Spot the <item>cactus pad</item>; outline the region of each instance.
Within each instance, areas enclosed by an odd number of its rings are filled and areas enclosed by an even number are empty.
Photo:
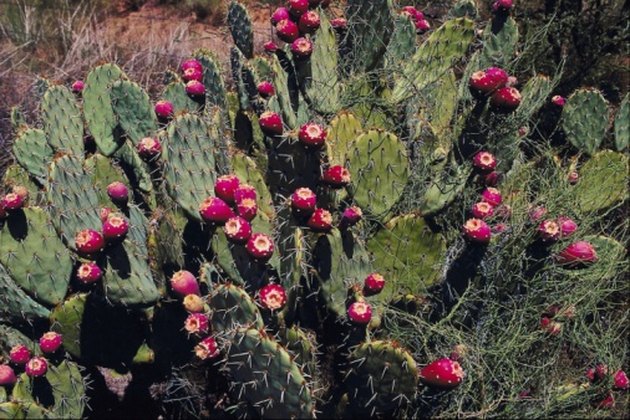
[[[47,174],[47,167],[53,156],[53,150],[47,142],[45,133],[41,130],[37,129],[28,129],[21,132],[15,140],[13,146],[13,153],[18,163],[36,178],[41,179],[45,178]]]
[[[49,312],[46,308],[35,301],[26,294],[14,281],[4,267],[0,263],[0,321],[5,322],[9,322],[13,321],[18,322],[25,320],[31,320],[35,318],[47,317]]]
[[[110,94],[112,99],[112,106],[120,125],[135,146],[145,137],[153,137],[157,128],[157,118],[150,100],[146,92],[136,83],[125,80],[120,80],[113,83],[110,90]]]
[[[262,318],[255,301],[249,296],[245,290],[230,283],[218,285],[212,292],[210,298],[209,303],[213,311],[212,318],[212,328],[216,331],[223,331],[232,329],[238,326],[253,326],[257,328],[263,328]]]
[[[252,23],[246,8],[236,1],[231,1],[228,8],[227,22],[231,32],[234,42],[245,57],[249,59],[253,58],[254,44],[254,37],[252,27]]]
[[[69,89],[63,86],[53,86],[47,90],[43,98],[41,106],[42,110],[42,117],[49,144],[55,151],[67,153],[71,153],[77,156],[82,156],[84,147],[83,144],[83,121],[80,109],[76,102],[75,97]]]
[[[630,94],[626,94],[621,103],[614,122],[615,142],[615,146],[618,151],[624,151],[630,145]]]
[[[599,91],[591,89],[580,89],[573,93],[568,99],[563,109],[562,118],[562,126],[569,142],[578,149],[592,156],[599,148],[603,140],[607,130],[609,122],[609,112],[607,102]]]

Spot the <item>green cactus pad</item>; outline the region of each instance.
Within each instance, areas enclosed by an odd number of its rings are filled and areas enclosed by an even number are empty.
[[[93,185],[92,177],[85,171],[82,165],[82,159],[67,154],[54,160],[50,168],[48,197],[51,204],[50,212],[53,223],[59,234],[70,247],[74,248],[74,237],[78,231],[89,228],[100,231],[102,224],[99,215],[99,209],[98,192]]]
[[[205,121],[195,115],[187,114],[176,118],[168,127],[166,143],[163,148],[162,159],[164,163],[164,177],[166,181],[169,195],[185,210],[189,217],[200,220],[198,209],[202,201],[210,196],[214,196],[214,185],[216,177],[215,162],[215,157],[217,146],[214,139],[210,136],[211,129]]]
[[[51,306],[60,303],[66,294],[73,267],[72,261],[69,253],[64,245],[57,236],[49,218],[43,210],[33,207],[11,216],[0,231],[0,261],[17,284],[30,296],[38,301]]]
[[[367,247],[374,257],[373,265],[375,270],[383,275],[387,281],[385,287],[379,296],[385,300],[390,300],[400,294],[418,294],[426,292],[426,289],[436,283],[441,277],[441,265],[444,261],[446,250],[446,242],[441,234],[432,232],[422,217],[410,214],[393,218],[367,242]]]
[[[46,201],[44,198],[44,192],[40,190],[40,188],[31,178],[28,173],[20,165],[15,164],[7,167],[4,176],[0,185],[4,185],[8,190],[16,186],[20,186],[26,188],[28,192],[28,199],[27,203],[31,206],[36,205],[45,205]]]
[[[293,107],[293,97],[292,92],[289,86],[289,75],[284,71],[278,58],[275,55],[272,59],[271,66],[274,75],[273,84],[276,92],[275,96],[270,102],[270,106],[273,110],[272,104],[277,103],[281,111],[283,121],[289,128],[293,129],[297,128],[297,116]]]
[[[417,46],[416,39],[417,38],[415,25],[411,17],[405,14],[401,14],[396,19],[394,25],[394,29],[385,54],[386,68],[394,70],[399,68],[407,59],[415,54]]]
[[[92,70],[88,75],[85,82],[85,87],[82,93],[84,105],[84,115],[89,129],[99,150],[106,156],[110,156],[117,150],[120,145],[120,140],[115,133],[117,122],[116,116],[112,107],[110,92],[109,88],[111,84],[126,77],[120,68],[114,64],[104,64]]]
[[[441,171],[436,178],[432,179],[422,198],[418,211],[424,216],[430,216],[436,214],[455,201],[455,200],[463,191],[466,185],[466,182],[472,171],[471,167],[463,165]]]
[[[19,106],[13,106],[10,110],[10,116],[11,126],[14,133],[18,132],[22,129],[28,128],[23,112]]]
[[[52,393],[53,400],[52,405],[47,408],[47,418],[81,418],[82,414],[87,402],[85,394],[86,388],[79,366],[75,363],[67,361],[63,361],[57,366],[49,363],[48,371],[43,377]],[[15,384],[12,395],[12,400],[25,405],[39,402],[40,398],[46,398],[43,394],[39,395],[38,389],[43,389],[35,386],[35,381],[25,374],[21,374]]]
[[[77,294],[70,297],[52,311],[50,317],[51,327],[53,331],[57,332],[63,336],[64,344],[64,349],[73,356],[77,358],[81,358],[81,327],[86,305],[87,294]]]
[[[132,184],[141,191],[148,194],[152,193],[154,189],[153,186],[150,173],[151,171],[150,167],[144,162],[130,142],[125,142],[116,152],[113,157],[119,160],[122,165],[131,171],[132,175],[129,175],[130,180],[133,180]]]
[[[391,0],[377,0],[368,2],[361,0],[348,0],[345,13],[350,18],[348,32],[345,41],[349,43],[351,48],[348,55],[350,68],[355,71],[369,71],[378,66],[387,48],[391,34],[394,28],[394,19],[391,13],[392,4]]]
[[[235,285],[227,283],[218,285],[211,293],[209,304],[213,311],[211,322],[214,331],[223,331],[230,330],[238,326],[253,326],[257,328],[263,328],[264,326],[261,315],[255,302],[247,293],[244,289]]]
[[[10,351],[13,347],[19,344],[25,345],[32,353],[37,351],[37,345],[25,335],[18,330],[10,326],[0,324],[0,355],[4,360],[8,360]]]
[[[516,111],[516,119],[519,124],[526,124],[529,119],[547,102],[549,96],[553,90],[555,84],[549,77],[542,75],[538,75],[529,79],[521,91],[522,97],[521,103]]]
[[[402,408],[414,397],[418,383],[418,369],[416,363],[409,352],[392,342],[378,340],[363,344],[356,348],[350,355],[350,369],[345,378],[345,384],[349,391],[350,408],[353,414],[364,413],[373,417],[392,415],[397,409]]]
[[[609,125],[609,115],[608,104],[600,92],[594,89],[580,89],[573,93],[568,99],[563,109],[562,116],[562,127],[569,142],[578,149],[592,156],[599,148],[603,140]]]
[[[300,369],[286,350],[282,346],[262,332],[254,328],[236,330],[229,341],[227,361],[223,368],[228,374],[232,382],[231,392],[235,397],[247,401],[249,408],[254,410],[259,416],[267,418],[314,418],[314,402],[311,396],[311,391]]]
[[[84,166],[85,172],[90,175],[94,189],[97,192],[99,205],[101,207],[108,207],[115,209],[116,207],[107,194],[107,186],[113,182],[121,182],[129,187],[129,182],[121,169],[115,166],[111,160],[99,154],[94,154],[84,162]],[[129,195],[132,195],[131,190]]]
[[[627,182],[630,169],[628,156],[617,152],[609,151],[602,151],[593,155],[579,170],[580,178],[577,184],[573,188],[572,194],[580,211],[585,214],[604,210],[620,204],[628,198]]]
[[[338,111],[341,105],[340,101],[341,85],[338,79],[338,49],[334,31],[325,15],[321,14],[321,27],[317,32],[310,61],[310,72],[306,81],[306,94],[311,103],[312,107],[318,112],[325,114],[332,114]]]
[[[41,130],[37,129],[27,129],[18,134],[13,144],[13,153],[18,163],[34,177],[38,179],[44,179],[47,175],[47,168],[52,159],[54,152],[47,142],[45,133]]]
[[[391,99],[396,104],[414,95],[428,85],[436,81],[445,73],[459,60],[463,57],[474,38],[474,22],[466,18],[456,18],[448,21],[430,35],[428,39],[422,44],[406,66],[404,73],[395,84]]]
[[[49,310],[32,299],[16,284],[4,267],[0,263],[0,321],[5,322],[9,322],[13,321],[18,322],[25,320],[31,320],[48,316]]]
[[[326,141],[328,156],[331,165],[345,165],[350,153],[352,144],[363,131],[360,121],[351,113],[344,111],[336,116],[331,122]]]
[[[254,44],[254,36],[252,28],[252,23],[246,8],[236,1],[231,1],[228,8],[227,22],[235,44],[246,58],[250,59],[253,58]]]
[[[275,211],[273,207],[273,203],[271,194],[265,182],[263,174],[259,171],[255,162],[243,153],[237,152],[232,155],[231,159],[232,169],[242,182],[251,185],[255,188],[258,195],[257,200],[259,211],[261,213],[271,220],[275,217]]]
[[[197,112],[200,108],[200,104],[194,101],[186,92],[186,85],[182,82],[175,81],[168,84],[165,88],[162,94],[162,98],[172,103],[175,115],[184,112]]]
[[[440,140],[439,144],[448,150],[452,141],[450,138],[451,127],[451,123],[457,107],[457,83],[455,75],[453,71],[448,71],[438,80],[434,83],[428,86],[424,92],[417,98],[422,98],[423,102],[420,107],[419,115],[418,116],[420,121],[429,124],[433,133]]]
[[[473,0],[458,0],[453,6],[449,12],[449,17],[463,17],[467,16],[473,19],[478,16],[478,12],[476,2]]]
[[[208,51],[204,50],[198,50],[192,54],[202,65],[204,74],[203,81],[206,91],[206,101],[207,105],[215,105],[221,107],[226,107],[227,97],[224,83],[222,77],[222,71],[217,59]]]
[[[301,368],[304,374],[309,375],[312,379],[316,376],[318,371],[317,360],[317,345],[315,339],[315,334],[309,331],[295,325],[281,332],[280,336],[280,340],[287,350],[295,356],[294,360]]]
[[[377,217],[383,217],[399,199],[408,179],[408,160],[405,146],[394,134],[375,130],[371,130],[363,134],[352,143],[349,155],[349,168],[352,179],[351,184],[348,190],[358,205],[365,211]]]
[[[42,117],[47,138],[50,145],[55,151],[67,153],[71,153],[77,156],[82,156],[84,148],[83,141],[83,121],[81,111],[76,102],[75,97],[69,89],[63,86],[53,86],[46,91],[41,104]]]
[[[624,151],[630,145],[630,94],[626,94],[621,103],[614,122],[615,142],[615,146],[618,151]]]
[[[277,251],[280,257],[279,272],[280,282],[287,293],[287,304],[283,310],[282,315],[286,321],[290,323],[295,318],[298,305],[298,301],[300,293],[300,283],[305,270],[303,266],[306,250],[302,230],[289,221],[289,209],[287,208],[283,213],[281,217],[280,240],[277,247]]]
[[[3,402],[4,403],[0,403],[0,418],[5,419],[19,420],[26,419],[43,419],[49,417],[49,412],[44,408],[34,403]]]
[[[343,233],[334,228],[329,234],[320,236],[313,250],[313,263],[320,289],[319,292],[329,311],[342,319],[346,317],[346,303],[349,288],[359,283],[373,271],[368,257],[352,234],[347,231]]]
[[[480,58],[479,68],[485,68],[493,66],[500,67],[507,67],[510,62],[513,58],[518,42],[519,36],[518,26],[516,22],[512,17],[508,17],[501,29],[498,33],[493,34],[491,24],[487,25],[483,35],[483,47]]]
[[[157,118],[148,95],[138,84],[125,80],[118,80],[113,83],[110,89],[110,93],[112,101],[112,106],[120,125],[135,146],[145,137],[153,137],[157,129]]]

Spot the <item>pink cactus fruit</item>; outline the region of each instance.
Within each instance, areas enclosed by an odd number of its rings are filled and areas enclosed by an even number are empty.
[[[473,158],[473,166],[479,170],[483,172],[490,172],[494,170],[497,166],[497,162],[495,157],[492,153],[485,151],[479,151]]]
[[[101,269],[95,262],[91,261],[82,263],[77,270],[76,276],[79,281],[84,284],[89,284],[94,283],[98,281],[102,278],[103,273]]]
[[[200,216],[205,222],[213,224],[222,225],[230,218],[234,216],[234,214],[232,210],[225,201],[217,197],[208,197],[200,204],[199,211]]]
[[[613,374],[613,379],[614,383],[613,385],[614,389],[621,390],[626,390],[630,388],[630,383],[628,377],[624,371],[620,369]]]
[[[75,245],[77,250],[80,254],[87,255],[91,255],[102,251],[105,245],[105,239],[101,233],[92,229],[83,229],[76,234],[75,239]]]
[[[253,233],[249,239],[246,245],[246,250],[251,257],[262,262],[269,260],[273,254],[275,247],[272,239],[267,235],[263,233]]]
[[[308,38],[300,37],[296,39],[291,43],[291,51],[295,59],[302,60],[306,59],[310,57],[313,51],[313,43]]]
[[[63,343],[63,339],[62,335],[54,331],[50,331],[45,333],[40,337],[39,342],[39,346],[43,353],[54,353],[60,348]]]
[[[276,94],[275,93],[275,89],[272,83],[268,81],[262,81],[257,85],[257,89],[258,93],[262,98],[266,99],[271,97]]]
[[[193,58],[191,58],[186,60],[181,64],[180,68],[182,72],[182,73],[191,68],[199,71],[203,71],[203,67],[201,63],[197,60]]]
[[[174,112],[174,108],[173,104],[169,101],[165,100],[161,100],[156,103],[154,109],[155,113],[158,118],[165,120],[172,118]]]
[[[17,378],[13,369],[7,364],[0,364],[0,386],[10,386],[17,382]]]
[[[317,208],[311,215],[308,221],[307,220],[307,224],[313,231],[320,232],[329,232],[332,228],[332,221],[333,221],[331,213],[327,210],[322,208]]]
[[[239,216],[235,216],[227,220],[223,227],[224,232],[228,240],[234,243],[242,244],[247,242],[252,233],[252,229],[250,223],[245,219]]]
[[[349,171],[344,166],[340,165],[334,165],[325,170],[322,178],[325,183],[334,188],[341,188],[347,185],[351,182],[351,176]]]
[[[109,241],[120,240],[125,238],[129,230],[129,223],[126,217],[121,213],[110,213],[105,221],[102,225],[102,233],[104,238]]]
[[[279,39],[285,42],[290,43],[296,40],[299,36],[299,29],[296,23],[289,19],[284,19],[279,22],[275,25],[276,33]]]
[[[312,122],[310,122],[301,126],[298,134],[298,138],[301,144],[302,144],[306,147],[315,149],[319,148],[324,145],[327,136],[327,132],[324,127]]]
[[[107,193],[109,197],[114,203],[118,204],[123,205],[127,204],[129,197],[129,191],[127,186],[123,183],[119,181],[114,181],[107,186]]]
[[[303,187],[295,190],[291,197],[291,206],[293,210],[299,213],[307,213],[309,214],[315,211],[317,201],[317,197],[313,191],[309,188]]]
[[[584,241],[577,241],[567,246],[556,256],[556,260],[558,263],[573,267],[586,265],[590,265],[598,261],[598,257],[595,248],[590,242]]]
[[[84,90],[85,84],[82,80],[77,80],[72,83],[71,88],[72,92],[77,93],[77,94],[82,92]]]
[[[290,16],[289,9],[285,7],[277,7],[279,8],[275,9],[270,18],[272,25],[276,25],[277,24],[281,21],[286,19],[290,19]]]
[[[185,88],[188,95],[194,98],[200,98],[204,96],[205,94],[205,88],[204,84],[197,80],[191,80],[186,83],[186,88]]]
[[[495,12],[500,12],[498,11],[506,12],[510,10],[513,6],[513,0],[496,0],[492,5],[492,10]]]
[[[520,104],[522,99],[522,95],[516,88],[512,87],[504,87],[495,91],[492,95],[490,100],[490,104],[496,109],[500,111],[507,112],[511,112],[515,110]]]
[[[232,174],[228,174],[219,177],[215,182],[214,187],[214,191],[217,197],[224,201],[226,203],[231,204],[235,202],[235,192],[240,185],[240,180],[236,175]]]
[[[270,137],[282,135],[284,129],[282,119],[279,114],[272,111],[266,111],[261,114],[259,118],[259,123],[260,127],[264,134]]]
[[[45,375],[48,369],[48,362],[46,358],[42,357],[33,357],[26,363],[25,370],[26,374],[30,377],[39,377]]]
[[[202,82],[203,78],[203,71],[202,71],[192,67],[185,70],[182,75],[183,80],[187,82],[194,81]]]
[[[148,137],[141,139],[137,146],[138,153],[140,157],[146,160],[151,160],[155,158],[161,154],[162,147],[160,141],[156,138]]]
[[[560,95],[556,95],[551,98],[551,100],[552,104],[559,107],[563,107],[566,103],[566,99],[562,96]]]
[[[464,234],[467,239],[471,241],[483,244],[489,243],[491,238],[492,233],[490,228],[486,222],[480,219],[473,218],[466,221],[463,227]]]
[[[309,7],[309,0],[289,0],[288,2],[288,6],[290,14],[294,16],[298,17],[302,15],[308,11]]]
[[[497,189],[493,187],[487,187],[481,194],[482,200],[486,202],[495,207],[502,203],[502,197],[501,192]]]
[[[272,41],[267,41],[269,42],[264,43],[263,48],[267,53],[274,53],[278,50],[278,46]]]
[[[371,321],[372,315],[372,308],[366,301],[361,300],[355,302],[350,305],[347,311],[350,321],[354,323],[363,325],[367,324]]]
[[[557,218],[557,222],[560,227],[560,238],[566,238],[570,236],[577,230],[578,226],[576,222],[572,219],[566,216],[561,216]]]
[[[195,354],[199,359],[204,360],[212,359],[218,356],[219,352],[218,346],[216,341],[213,337],[209,336],[200,341],[195,347],[194,350]]]
[[[300,31],[305,34],[312,34],[316,32],[319,28],[321,24],[320,17],[318,13],[314,11],[308,11],[301,15],[299,19],[298,26]]]
[[[199,285],[195,276],[190,272],[186,270],[180,270],[172,275],[170,282],[171,288],[173,292],[182,297],[193,294],[198,296],[200,293]]]
[[[31,356],[31,352],[24,344],[19,344],[14,346],[10,349],[9,358],[11,362],[17,365],[24,365],[30,360]]]
[[[5,195],[0,201],[0,207],[7,211],[7,212],[16,211],[22,208],[25,200],[23,196],[14,192],[12,192]]]
[[[442,358],[432,362],[420,370],[419,375],[419,379],[424,384],[433,387],[445,389],[451,389],[456,387],[461,384],[466,374],[459,363],[459,362],[451,360],[450,358]]]
[[[258,207],[257,202],[253,199],[249,198],[245,198],[237,201],[237,212],[239,216],[246,220],[250,222],[256,217],[258,211]]]
[[[209,327],[209,321],[208,316],[202,313],[190,313],[184,323],[184,329],[190,334],[195,334],[199,335],[208,333]]]
[[[272,310],[277,310],[282,308],[286,305],[287,298],[285,289],[279,284],[268,284],[259,290],[259,297],[261,305],[266,308]]]
[[[560,238],[561,231],[560,227],[556,221],[552,220],[545,220],[539,224],[537,231],[541,239],[546,242],[554,242]]]
[[[350,227],[355,225],[362,219],[363,215],[361,208],[357,206],[352,206],[345,208],[341,216],[340,227],[345,228]]]
[[[189,294],[184,297],[183,301],[183,305],[186,311],[193,313],[197,313],[204,312],[205,308],[204,300],[197,294]]]
[[[376,294],[381,292],[385,286],[386,283],[384,278],[381,274],[377,273],[372,273],[364,279],[364,290],[372,294]]]
[[[481,219],[485,219],[491,217],[494,213],[494,207],[490,204],[484,201],[473,204],[471,211],[474,218]]]
[[[345,31],[347,28],[348,22],[347,24],[347,19],[343,18],[335,18],[330,21],[330,23],[332,27],[335,31],[340,32]]]

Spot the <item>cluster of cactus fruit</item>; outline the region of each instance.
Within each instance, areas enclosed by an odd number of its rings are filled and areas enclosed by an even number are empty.
[[[245,7],[232,1],[227,19],[236,46],[230,51],[234,91],[226,90],[217,61],[202,49],[183,62],[155,103],[114,64],[103,64],[70,87],[47,83],[41,99],[41,128],[27,125],[15,111],[14,165],[7,170],[0,207],[0,352],[0,417],[81,417],[87,404],[85,368],[127,370],[153,363],[156,382],[176,371],[203,380],[190,371],[216,369],[228,386],[228,403],[213,406],[235,416],[306,418],[317,415],[393,416],[417,402],[422,388],[453,389],[465,381],[465,358],[460,346],[448,357],[414,361],[413,352],[389,337],[384,315],[401,302],[427,297],[445,278],[448,251],[464,237],[470,249],[491,249],[518,222],[528,227],[531,242],[555,256],[548,262],[569,270],[597,265],[599,248],[624,249],[614,238],[590,235],[578,224],[582,216],[619,207],[627,199],[628,98],[614,121],[617,151],[600,150],[609,123],[608,105],[597,90],[579,90],[567,99],[553,95],[554,82],[543,76],[534,76],[518,91],[518,81],[504,70],[515,53],[519,30],[510,15],[512,1],[494,1],[495,22],[480,35],[475,35],[475,2],[459,1],[447,19],[434,30],[425,15],[411,6],[396,11],[389,0],[348,0],[344,19],[328,9],[329,1],[290,0],[271,15],[277,41],[266,42],[263,56],[255,56],[251,21]],[[570,168],[567,185],[577,208],[573,218],[560,213],[547,219],[544,203],[534,203],[518,188],[532,168],[518,152],[525,126],[547,102],[562,110],[561,125],[571,145],[591,158]],[[469,218],[455,230],[437,226],[439,217],[460,206],[460,196],[481,183],[479,198],[462,210]],[[556,335],[561,327],[555,314],[542,316],[541,328]],[[621,369],[615,375],[615,389],[628,389],[628,379]],[[40,396],[42,380],[53,386],[53,400]],[[529,212],[529,220],[513,220],[516,211]],[[476,36],[482,41],[468,57]],[[466,59],[463,75],[454,68]],[[40,333],[39,348],[31,340]]]

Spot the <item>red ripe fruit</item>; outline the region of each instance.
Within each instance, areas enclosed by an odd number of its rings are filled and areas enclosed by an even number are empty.
[[[624,371],[623,370],[619,370],[613,374],[613,379],[614,383],[613,388],[619,390],[625,390],[629,389],[630,385],[630,383],[628,377]]]
[[[492,171],[496,168],[497,164],[496,157],[495,159],[494,155],[486,151],[479,151],[473,158],[473,166],[483,172],[488,172]]]
[[[290,19],[290,16],[289,9],[285,7],[278,7],[272,14],[270,19],[272,24],[272,25],[276,25],[281,21],[286,19]]]
[[[140,157],[146,160],[151,160],[155,158],[160,155],[162,149],[160,141],[156,138],[148,137],[141,139],[137,146],[137,149]]]
[[[354,323],[364,325],[369,323],[372,317],[372,308],[367,302],[363,301],[357,301],[350,305],[347,311],[349,319]]]
[[[14,384],[17,380],[14,370],[7,364],[0,364],[0,386],[9,386]]]
[[[479,219],[474,218],[467,220],[463,227],[464,234],[466,238],[474,242],[485,244],[490,242],[491,236],[491,230],[487,223]]]
[[[237,212],[239,216],[248,221],[252,221],[256,217],[258,208],[257,204],[255,200],[250,198],[245,198],[237,201]]]
[[[192,58],[183,62],[180,67],[182,72],[184,72],[190,68],[195,69],[201,72],[203,71],[203,67],[201,63],[197,60],[193,58]]]
[[[484,201],[494,206],[498,206],[502,201],[502,196],[499,190],[490,186],[483,191],[481,195],[483,200]]]
[[[244,199],[248,199],[257,200],[257,193],[254,187],[248,184],[240,184],[238,188],[234,191],[234,198],[237,203]]]
[[[259,294],[260,303],[266,308],[271,310],[275,310],[283,308],[286,303],[287,299],[286,293],[284,288],[280,285],[276,284],[269,284],[260,289]]]
[[[252,229],[250,223],[242,217],[236,216],[227,220],[223,228],[225,234],[228,240],[235,243],[244,243],[248,240],[252,233]]]
[[[352,206],[346,208],[342,214],[340,225],[341,228],[345,228],[353,226],[357,224],[362,218],[363,214],[361,209],[357,206]]]
[[[469,88],[473,94],[479,94],[482,96],[489,94],[500,88],[502,88],[507,84],[509,77],[507,73],[502,69],[496,67],[492,67],[485,70],[481,70],[474,73],[469,80]]]
[[[478,202],[473,205],[471,212],[474,217],[482,220],[492,216],[494,213],[494,207],[488,203],[484,202]]]
[[[401,12],[402,15],[406,15],[410,17],[415,21],[418,19],[418,11],[415,7],[411,6],[406,6],[402,7]],[[421,17],[424,18],[424,15]]]
[[[327,184],[334,188],[341,188],[345,186],[350,183],[351,179],[350,172],[346,168],[341,165],[335,165],[330,167],[324,172],[323,177],[323,181]]]
[[[105,245],[105,241],[103,235],[99,232],[92,229],[85,229],[78,232],[75,237],[75,245],[77,250],[80,254],[87,255],[93,254],[102,251]]]
[[[158,118],[165,120],[169,119],[173,116],[174,112],[174,108],[173,104],[169,101],[165,100],[159,100],[155,105],[154,110]]]
[[[325,142],[327,135],[327,131],[321,126],[313,122],[309,122],[301,126],[298,135],[299,140],[305,147],[310,148],[320,148]]]
[[[319,28],[321,23],[320,18],[318,13],[314,11],[308,11],[300,16],[298,26],[300,31],[305,34],[312,34],[316,32]]]
[[[267,41],[263,46],[264,50],[268,53],[274,53],[277,51],[278,47],[273,41]]]
[[[275,27],[278,38],[285,42],[290,43],[297,39],[299,36],[299,28],[294,22],[289,19],[284,19],[276,24]]]
[[[448,358],[441,358],[431,363],[420,370],[419,377],[420,381],[426,385],[439,388],[450,389],[454,388],[461,384],[465,376],[465,374],[459,363]]]
[[[197,80],[190,80],[190,81],[186,83],[186,91],[189,96],[194,97],[201,97],[205,95],[205,88],[204,84]]]
[[[123,239],[127,235],[129,228],[129,224],[126,218],[122,214],[118,213],[111,213],[105,222],[103,222],[102,229],[103,235],[106,240],[116,240]]]
[[[570,218],[565,216],[560,216],[557,220],[557,222],[560,227],[560,237],[565,238],[570,236],[576,231],[578,227],[577,223]]]
[[[83,81],[81,80],[77,80],[73,82],[71,86],[71,90],[75,93],[81,93],[83,90],[85,85]]]
[[[309,0],[289,0],[288,4],[290,13],[294,16],[298,17],[302,15],[308,11],[309,5]]]
[[[282,135],[283,131],[283,123],[282,119],[279,114],[272,111],[266,111],[260,115],[259,119],[259,123],[260,127],[264,134],[270,137]]]
[[[214,187],[214,191],[217,197],[229,204],[235,203],[235,192],[240,185],[240,180],[236,175],[232,174],[227,174],[219,177],[215,182]]]
[[[206,337],[197,344],[194,349],[195,354],[199,359],[204,360],[215,358],[219,355],[219,351],[218,346],[216,340],[212,337]]]
[[[90,262],[82,263],[77,270],[77,278],[81,283],[86,284],[90,284],[99,281],[102,277],[103,273],[100,267],[94,262]]]
[[[31,357],[31,352],[26,346],[22,344],[18,344],[11,348],[9,354],[9,358],[12,363],[19,365],[23,365],[27,363]]]
[[[522,99],[522,95],[516,88],[512,87],[504,87],[495,91],[491,96],[490,103],[496,110],[504,112],[511,112],[515,110],[519,106]]]
[[[556,261],[561,264],[565,264],[572,267],[594,264],[598,259],[596,251],[592,244],[586,241],[578,241],[569,245],[560,252],[556,257]]]
[[[202,82],[203,78],[203,72],[197,69],[193,68],[187,68],[183,73],[182,77],[184,81],[188,82],[193,80],[197,81]]]
[[[422,34],[423,33],[431,29],[431,26],[429,22],[425,19],[419,19],[415,21],[416,32]]]
[[[566,100],[563,96],[557,95],[556,95],[551,98],[552,105],[553,103],[555,106],[562,107],[566,104]]]
[[[347,19],[343,18],[335,18],[330,21],[330,23],[333,29],[338,32],[341,32],[347,29]]]
[[[321,208],[317,208],[312,214],[309,219],[307,223],[308,227],[317,232],[329,232],[332,228],[332,217],[331,213],[327,210]]]
[[[540,237],[543,241],[548,242],[553,242],[559,239],[561,233],[560,228],[557,222],[553,220],[544,220],[539,226],[537,230]]]
[[[54,331],[50,331],[45,333],[40,337],[39,342],[39,346],[43,353],[53,353],[57,351],[61,346],[63,344],[63,340],[62,335]]]
[[[34,357],[28,361],[25,367],[25,371],[28,377],[39,377],[45,375],[48,369],[48,363],[46,359],[42,357]]]
[[[262,261],[266,261],[270,259],[273,254],[274,250],[274,244],[271,238],[267,235],[263,233],[253,233],[249,239],[246,245],[246,250],[250,256],[257,260]]]
[[[303,37],[299,37],[291,43],[291,50],[295,59],[301,60],[308,59],[311,55],[313,51],[313,46],[312,42],[308,39]]]
[[[199,285],[195,276],[190,272],[185,270],[181,270],[175,273],[174,273],[170,280],[171,289],[179,296],[184,297],[190,295],[199,295],[200,293]]]
[[[513,6],[513,0],[496,0],[492,5],[492,9],[495,13],[496,12],[500,11],[505,12],[509,11]]]
[[[208,316],[202,313],[190,313],[184,323],[184,329],[190,334],[206,334],[209,329],[209,321]]]
[[[567,182],[568,180],[569,184],[574,185],[579,181],[579,173],[576,171],[572,171],[568,174],[567,178]]]
[[[274,87],[272,83],[268,81],[263,81],[257,85],[257,89],[258,93],[261,97],[266,99],[274,95],[275,91]]]
[[[377,273],[373,273],[369,275],[364,279],[364,290],[372,294],[376,294],[382,291],[385,285],[385,280],[381,274]]]
[[[529,212],[529,219],[535,222],[541,219],[547,212],[546,208],[542,206],[537,206],[532,208],[531,208]]]
[[[128,202],[129,194],[128,188],[123,182],[115,181],[107,186],[107,193],[109,197],[114,203],[124,205]]]
[[[200,204],[199,211],[201,217],[205,222],[220,225],[224,224],[229,218],[234,216],[232,209],[221,199],[217,197],[208,197]]]
[[[4,209],[5,211],[9,212],[18,210],[22,208],[24,204],[24,198],[22,195],[12,192],[5,195],[0,201],[0,207]]]
[[[291,205],[293,209],[297,212],[311,213],[315,211],[316,206],[317,198],[314,192],[308,188],[297,188],[291,196]]]

